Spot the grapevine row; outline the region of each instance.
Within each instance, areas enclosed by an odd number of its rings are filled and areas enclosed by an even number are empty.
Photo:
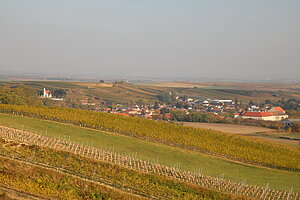
[[[16,129],[0,126],[0,133],[1,137],[22,142],[68,152],[78,155],[97,160],[112,163],[124,167],[144,172],[157,174],[170,177],[178,180],[187,182],[214,189],[219,191],[226,192],[233,194],[267,200],[272,199],[284,200],[287,199],[300,199],[299,193],[291,192],[282,191],[256,186],[246,185],[248,184],[237,183],[220,178],[216,178],[205,176],[201,174],[187,171],[182,171],[174,167],[170,167],[145,161],[129,156],[88,146],[86,146],[70,142],[65,140],[52,138]]]

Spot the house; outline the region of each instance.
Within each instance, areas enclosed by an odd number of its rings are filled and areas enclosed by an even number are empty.
[[[188,98],[187,101],[189,102],[193,102],[195,100],[191,98]]]
[[[274,107],[270,109],[269,112],[279,113],[283,114],[281,113],[285,113],[285,112],[281,107]]]
[[[234,113],[234,118],[238,118],[240,115],[240,113]]]
[[[217,99],[215,99],[211,101],[213,102],[211,103],[216,104],[224,104],[222,105],[227,104],[231,104],[234,102],[231,100]]]
[[[97,105],[95,104],[97,103],[87,102],[82,102],[82,105],[93,106]]]
[[[211,103],[207,100],[204,100],[203,103],[204,106],[209,106],[210,104]]]
[[[105,112],[110,112],[111,110],[111,108],[106,108],[101,111]]]
[[[270,109],[269,112],[271,113],[275,116],[277,116],[277,120],[275,121],[281,121],[279,120],[287,119],[288,117],[288,116],[285,111],[286,110],[284,110],[280,107],[274,107]]]
[[[128,114],[133,115],[141,114],[140,110],[138,109],[129,109],[127,112]]]
[[[249,105],[251,106],[247,109],[250,111],[260,110],[260,107],[259,107],[255,105]]]

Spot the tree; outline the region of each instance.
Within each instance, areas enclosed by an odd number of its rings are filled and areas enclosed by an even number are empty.
[[[249,105],[255,105],[255,104],[251,99],[248,104]]]
[[[173,117],[173,119],[177,120],[178,121],[185,121],[186,119],[186,112],[183,110],[175,110],[171,112],[171,113]]]
[[[66,94],[65,90],[61,89],[56,89],[55,91],[54,89],[53,95],[54,97],[59,98],[63,98]]]
[[[158,101],[157,100],[154,104],[153,109],[157,109],[160,108],[160,105]]]
[[[164,107],[165,108],[161,108],[160,111],[160,112],[162,115],[166,113],[170,113],[170,110],[169,109]]]
[[[177,103],[175,104],[176,108],[182,108],[183,107],[183,103],[179,102],[175,102]]]
[[[11,87],[7,86],[3,86],[1,87],[0,88],[0,103],[5,104],[25,105],[42,105],[42,101],[38,98],[37,92],[33,89],[25,86]]]
[[[236,106],[237,105],[239,104],[239,101],[237,97],[236,96],[234,101]]]
[[[169,104],[172,103],[172,99],[171,95],[167,93],[164,93],[156,96],[159,101]]]
[[[267,104],[272,104],[271,100],[270,99],[266,99],[264,103]]]

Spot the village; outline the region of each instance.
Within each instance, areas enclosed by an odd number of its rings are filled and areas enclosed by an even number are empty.
[[[236,0],[222,1],[164,1],[160,0],[144,1],[82,1],[24,1],[0,0],[0,56],[0,200],[172,200],[300,200],[300,61],[299,50],[300,0],[240,1]]]
[[[252,124],[276,128],[280,127],[289,128],[300,122],[294,119],[288,119],[289,117],[285,110],[278,106],[274,106],[270,104],[266,104],[263,106],[255,105],[252,101],[248,104],[242,104],[236,100],[228,99],[198,99],[185,96],[174,96],[174,101],[170,102],[157,101],[152,104],[138,103],[134,103],[130,105],[118,103],[110,104],[94,101],[90,101],[87,99],[82,99],[77,102],[82,108],[92,110],[126,116],[132,116],[145,118],[154,120],[177,121],[211,122],[224,123],[233,123]],[[45,88],[44,88],[40,96],[41,98],[54,100],[57,101],[63,101],[62,95],[56,95],[52,95],[51,91]],[[209,116],[209,117],[198,119],[191,119],[186,116],[195,115],[195,114]]]
[[[188,114],[192,112],[199,112],[212,114],[217,115],[222,115],[227,113],[231,117],[233,112],[233,118],[253,119],[257,120],[270,121],[281,121],[288,118],[288,114],[280,107],[275,107],[269,108],[268,106],[261,108],[254,105],[249,107],[246,112],[237,104],[233,100],[223,99],[207,99],[203,101],[197,100],[190,98],[184,100],[177,97],[178,102],[174,104],[165,104],[157,103],[153,105],[149,106],[141,105],[136,104],[132,106],[124,106],[118,103],[115,107],[105,108],[99,109],[99,111],[119,114],[126,116],[141,116],[145,118],[152,118],[156,119],[159,115],[160,116],[168,120],[172,118],[171,112],[177,110],[182,110]]]

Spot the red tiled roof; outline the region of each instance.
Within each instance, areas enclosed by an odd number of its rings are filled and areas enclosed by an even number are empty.
[[[276,111],[285,112],[281,107],[274,107],[272,108],[276,110]]]
[[[122,116],[126,116],[128,117],[131,116],[125,113],[114,113]]]
[[[273,116],[273,114],[269,112],[247,112],[242,116],[253,117],[264,117]]]

